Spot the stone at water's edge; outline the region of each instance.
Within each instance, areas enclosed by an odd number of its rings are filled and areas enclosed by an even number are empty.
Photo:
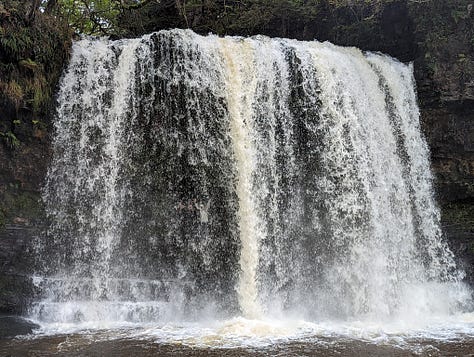
[[[20,335],[24,335],[31,334],[33,330],[39,328],[39,326],[24,319],[16,316],[0,315],[0,339],[3,339]]]

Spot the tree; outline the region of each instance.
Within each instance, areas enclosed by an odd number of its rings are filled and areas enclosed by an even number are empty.
[[[41,4],[41,0],[31,0],[31,8],[27,16],[27,22],[29,23],[33,22],[36,16],[36,14]]]
[[[99,35],[104,35],[119,34],[119,30],[118,21],[119,15],[125,11],[131,11],[136,10],[152,2],[161,2],[158,0],[30,0],[25,2],[26,8],[26,13],[25,20],[30,24],[34,21],[38,12],[40,11],[48,15],[58,17],[66,21],[76,34]]]

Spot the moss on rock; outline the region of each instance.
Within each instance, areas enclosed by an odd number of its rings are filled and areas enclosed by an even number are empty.
[[[10,133],[17,136],[15,122],[26,112],[33,116],[50,117],[53,93],[54,93],[65,62],[68,56],[71,40],[71,34],[66,24],[60,20],[42,13],[37,15],[33,23],[26,20],[27,6],[23,1],[5,0],[0,11],[0,133]],[[3,135],[0,141],[10,150],[17,148],[9,145],[7,136]]]
[[[474,233],[474,204],[467,202],[452,202],[442,206],[442,218],[444,225],[449,226],[456,226],[465,230],[472,230]]]
[[[54,105],[53,95],[69,54],[72,34],[67,25],[60,19],[39,12],[33,21],[27,20],[28,2],[11,0],[4,0],[0,8],[0,228],[8,223],[25,223],[42,219],[43,215],[39,191],[49,163],[51,122]]]

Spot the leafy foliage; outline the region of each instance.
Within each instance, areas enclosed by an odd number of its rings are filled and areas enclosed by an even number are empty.
[[[119,22],[119,17],[124,11],[128,11],[142,7],[153,1],[150,0],[42,0],[40,7],[42,11],[49,13],[59,18],[69,25],[70,29],[77,34],[94,35],[100,36],[107,35],[120,35],[121,30]]]
[[[13,149],[17,148],[20,144],[20,142],[14,133],[10,131],[6,132],[1,132],[0,130],[0,137],[6,145],[12,149]]]
[[[35,20],[31,22],[31,2],[7,0],[0,7],[0,108],[1,112],[0,129],[3,144],[11,150],[18,148],[19,140],[17,121],[22,112],[32,112],[38,116],[44,115],[50,108],[52,95],[68,54],[71,35],[67,27],[58,19],[43,13],[39,13],[35,16]]]
[[[58,3],[55,14],[65,20],[72,29],[78,34],[101,35],[106,35],[114,32],[116,25],[116,20],[120,10],[120,1],[102,0],[97,0],[93,1],[89,0],[59,0]]]
[[[258,33],[279,36],[293,37],[296,33],[303,34],[304,39],[312,39],[316,35],[326,34],[334,28],[338,32],[338,26],[350,23],[358,23],[369,22],[377,18],[384,6],[394,0],[224,0],[164,0],[157,2],[152,1],[136,11],[120,11],[120,26],[123,32],[131,36],[153,31],[164,28],[177,27],[187,27],[201,33],[211,32],[222,35],[250,35]]]

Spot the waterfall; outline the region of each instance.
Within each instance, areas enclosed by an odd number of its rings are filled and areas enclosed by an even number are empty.
[[[442,237],[439,214],[433,195],[428,148],[420,129],[413,68],[387,56],[318,42],[306,42],[257,36],[252,38],[200,36],[186,29],[157,32],[137,39],[115,41],[84,39],[74,43],[70,64],[63,76],[59,92],[52,160],[43,193],[50,224],[36,249],[38,265],[34,280],[40,293],[28,312],[33,319],[45,323],[121,322],[136,323],[241,315],[253,319],[294,314],[309,320],[365,318],[376,320],[403,318],[421,319],[431,315],[452,314],[469,306],[471,293],[461,282],[463,276]]]

